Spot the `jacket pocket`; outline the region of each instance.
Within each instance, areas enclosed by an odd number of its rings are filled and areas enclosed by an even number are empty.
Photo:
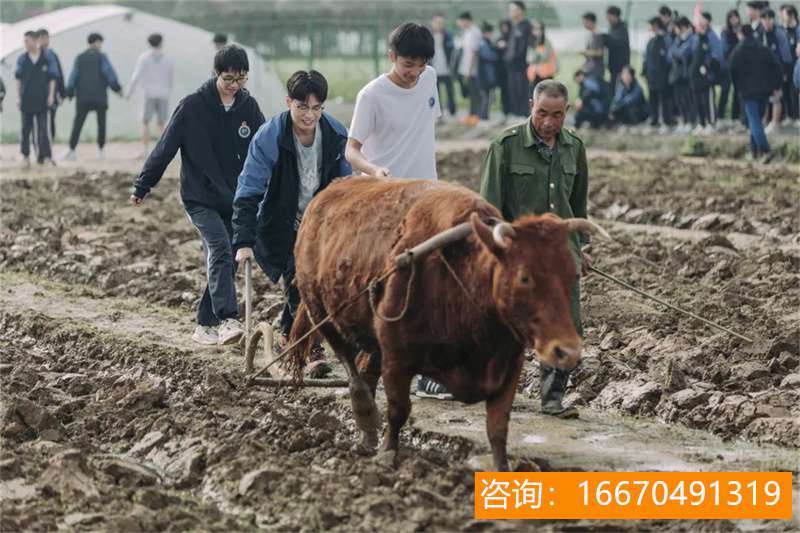
[[[524,198],[528,191],[532,189],[534,185],[532,181],[536,179],[536,166],[520,163],[515,163],[511,162],[510,168],[512,192],[516,195],[517,198]]]
[[[571,193],[577,172],[576,162],[573,160],[563,160],[562,163],[562,172],[564,180],[564,185],[563,190],[568,199]]]

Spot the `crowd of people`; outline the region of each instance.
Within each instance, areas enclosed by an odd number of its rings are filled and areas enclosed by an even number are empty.
[[[692,20],[663,5],[648,22],[651,34],[639,69],[632,64],[629,31],[618,6],[606,8],[607,32],[599,32],[596,13],[586,12],[580,17],[587,34],[582,67],[572,75],[579,88],[574,104],[576,126],[602,127],[639,125],[646,122],[660,133],[710,134],[722,123],[749,127],[754,137],[753,156],[767,156],[769,149],[764,137],[780,125],[800,125],[798,88],[800,84],[800,28],[796,6],[784,4],[775,12],[765,0],[746,3],[746,21],[735,8],[729,11],[719,34],[713,27],[711,13],[698,11]],[[446,27],[443,15],[434,15],[431,26],[437,48],[432,63],[437,73],[440,90],[444,86],[443,104],[451,116],[456,116],[455,84],[469,100],[469,110],[461,122],[472,126],[488,119],[494,92],[499,92],[503,118],[526,114],[529,95],[540,80],[556,78],[559,70],[558,56],[540,20],[527,20],[524,3],[516,1],[509,3],[509,19],[500,21],[497,33],[490,23],[475,24],[469,11],[459,15],[460,47],[455,46],[456,37]]]
[[[56,131],[56,113],[65,100],[75,99],[76,111],[69,139],[69,147],[59,158],[73,162],[77,157],[75,151],[87,116],[91,112],[96,113],[98,158],[103,159],[106,140],[106,121],[109,89],[121,97],[130,98],[135,90],[140,89],[144,95],[141,113],[143,147],[141,156],[147,155],[150,139],[149,125],[155,117],[159,136],[168,118],[170,93],[172,89],[173,63],[162,51],[163,36],[156,33],[148,36],[149,49],[139,57],[125,94],[108,56],[102,50],[104,37],[94,31],[87,36],[87,49],[75,57],[68,76],[57,53],[50,46],[49,32],[45,28],[24,32],[24,51],[17,59],[15,72],[18,107],[22,116],[21,151],[25,168],[30,166],[31,142],[36,150],[36,160],[40,165],[53,164],[52,144]]]

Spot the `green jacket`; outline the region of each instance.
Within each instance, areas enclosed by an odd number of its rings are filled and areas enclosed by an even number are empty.
[[[492,140],[483,165],[480,194],[500,210],[506,220],[512,221],[524,215],[551,212],[563,218],[587,218],[588,171],[586,151],[582,140],[569,130],[563,128],[557,137],[556,148],[551,156],[535,136],[529,119],[524,123],[505,129]],[[573,237],[573,249],[579,259],[579,244],[588,242],[588,236]]]

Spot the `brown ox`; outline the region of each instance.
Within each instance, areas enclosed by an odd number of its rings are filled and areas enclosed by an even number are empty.
[[[384,321],[374,313],[365,294],[320,329],[350,376],[350,395],[356,421],[368,450],[376,446],[380,418],[373,398],[378,380],[382,376],[388,405],[383,450],[397,452],[399,432],[410,414],[409,386],[415,373],[425,375],[443,384],[458,400],[469,403],[486,400],[488,436],[497,470],[508,470],[506,446],[509,416],[522,365],[524,346],[533,346],[542,362],[564,369],[572,369],[580,359],[581,341],[574,328],[569,309],[570,288],[576,277],[575,264],[567,243],[570,230],[592,231],[594,225],[583,219],[562,220],[552,215],[525,217],[511,224],[501,223],[494,228],[486,222],[501,216],[497,209],[473,192],[459,186],[430,181],[352,177],[333,184],[314,198],[304,215],[295,249],[297,269],[296,278],[302,301],[290,338],[295,340],[393,266],[393,257],[433,236],[467,220],[472,230],[464,239],[439,250],[455,272],[453,277],[437,251],[418,261],[410,289],[407,314],[397,322]],[[395,318],[404,308],[411,268],[404,268],[391,275],[379,289],[378,314]],[[296,373],[306,359],[309,345],[301,344],[294,361]]]

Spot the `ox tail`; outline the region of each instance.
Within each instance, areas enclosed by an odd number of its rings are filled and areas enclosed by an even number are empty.
[[[310,317],[306,305],[301,301],[297,309],[289,337],[289,345],[294,344],[299,339],[303,338],[285,358],[281,365],[284,370],[298,383],[302,383],[303,379],[304,370],[309,359],[316,333],[303,337],[315,326]]]

